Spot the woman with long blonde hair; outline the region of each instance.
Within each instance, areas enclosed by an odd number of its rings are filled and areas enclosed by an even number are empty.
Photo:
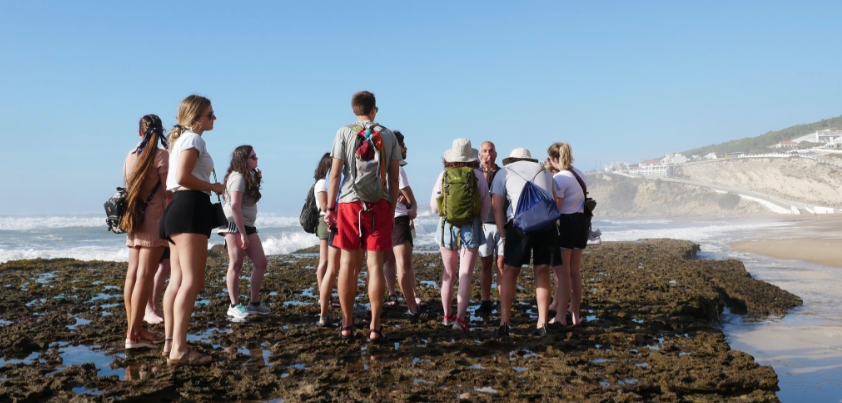
[[[125,349],[150,348],[164,340],[161,336],[150,333],[142,327],[145,309],[151,293],[153,282],[158,264],[167,243],[158,236],[158,226],[165,207],[167,195],[164,182],[168,173],[168,150],[158,148],[158,140],[165,148],[167,144],[161,120],[157,115],[149,114],[140,119],[138,133],[142,141],[126,156],[124,167],[127,195],[127,209],[121,220],[121,226],[127,233],[126,244],[129,248],[129,262],[124,288],[124,300],[128,325],[125,345]]]
[[[210,99],[197,95],[191,95],[184,99],[178,107],[177,123],[169,135],[170,149],[169,164],[171,168],[167,177],[167,189],[174,192],[171,203],[167,208],[160,229],[160,236],[170,241],[171,259],[171,279],[164,296],[164,309],[166,340],[164,350],[170,365],[208,365],[213,358],[187,345],[187,332],[196,299],[204,285],[209,240],[213,227],[213,207],[210,200],[211,191],[220,194],[224,192],[224,186],[220,183],[211,183],[210,176],[214,167],[213,159],[208,152],[203,136],[207,132],[213,130],[216,117]]]

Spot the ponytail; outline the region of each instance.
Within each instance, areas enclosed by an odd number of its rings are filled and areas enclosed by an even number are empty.
[[[168,140],[163,136],[163,126],[159,116],[152,114],[141,117],[139,124],[141,132],[145,133],[144,138],[132,154],[138,154],[138,162],[132,172],[127,174],[126,184],[127,194],[126,200],[127,204],[126,212],[121,219],[121,226],[127,232],[133,232],[138,231],[142,223],[145,207],[145,199],[148,195],[141,194],[142,187],[148,177],[154,169],[154,162],[159,139],[165,148]]]

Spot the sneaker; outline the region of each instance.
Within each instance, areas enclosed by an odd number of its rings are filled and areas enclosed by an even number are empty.
[[[496,336],[499,337],[509,337],[509,324],[507,323],[503,323],[496,331]]]
[[[452,326],[453,329],[461,330],[466,333],[470,333],[470,325],[467,320],[463,320],[455,317]]]
[[[408,310],[404,313],[404,316],[414,322],[423,321],[429,320],[434,318],[434,314],[428,311],[425,306],[423,307],[419,306],[417,312],[413,313],[412,311]]]
[[[480,305],[476,310],[475,312],[477,315],[486,316],[490,315],[492,311],[493,307],[491,301],[482,301]]]
[[[247,318],[249,314],[246,309],[242,304],[238,304],[235,306],[229,306],[227,311],[227,315],[235,319],[243,319]]]
[[[249,314],[269,315],[271,312],[269,308],[262,304],[255,305],[251,303],[247,305],[245,310]]]
[[[537,328],[532,332],[532,336],[536,338],[542,338],[546,336],[547,336],[547,326],[545,323],[542,327],[538,328]]]
[[[443,326],[447,327],[451,327],[455,321],[456,318],[455,315],[450,315],[448,316],[444,316],[442,322]]]
[[[317,321],[316,325],[320,327],[330,327],[331,325],[329,316],[319,316],[319,320]]]

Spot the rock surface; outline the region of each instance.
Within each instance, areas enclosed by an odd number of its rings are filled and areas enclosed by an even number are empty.
[[[214,355],[214,364],[201,368],[167,368],[157,350],[127,353],[122,347],[125,330],[125,310],[122,303],[122,285],[126,264],[65,259],[14,261],[0,265],[3,290],[0,295],[0,401],[269,401],[440,401],[468,400],[473,401],[776,401],[777,378],[771,367],[758,365],[750,355],[730,349],[717,324],[724,306],[749,315],[782,314],[802,302],[798,297],[750,277],[739,260],[713,261],[693,259],[698,246],[686,241],[650,240],[635,242],[608,242],[586,249],[583,271],[584,285],[583,324],[570,328],[552,328],[545,339],[530,337],[536,318],[531,270],[523,270],[513,316],[512,336],[504,340],[492,337],[496,319],[474,317],[470,334],[442,326],[438,320],[415,324],[403,317],[401,308],[386,308],[384,330],[393,340],[385,345],[339,341],[337,328],[316,328],[315,255],[290,255],[271,257],[263,295],[273,315],[246,323],[231,323],[226,317],[225,256],[210,259],[204,288],[191,323],[191,342]],[[413,257],[421,297],[440,314],[441,259],[437,253],[416,253]],[[479,289],[475,284],[473,300],[477,302]],[[362,278],[357,293],[365,291]],[[152,326],[153,331],[162,332],[162,326]]]

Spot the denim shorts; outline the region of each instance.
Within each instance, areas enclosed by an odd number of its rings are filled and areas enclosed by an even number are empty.
[[[437,227],[435,241],[438,245],[450,249],[454,249],[461,246],[469,249],[478,248],[481,243],[485,242],[485,238],[482,227],[482,222],[478,216],[472,223],[456,226],[452,225],[441,217]]]

